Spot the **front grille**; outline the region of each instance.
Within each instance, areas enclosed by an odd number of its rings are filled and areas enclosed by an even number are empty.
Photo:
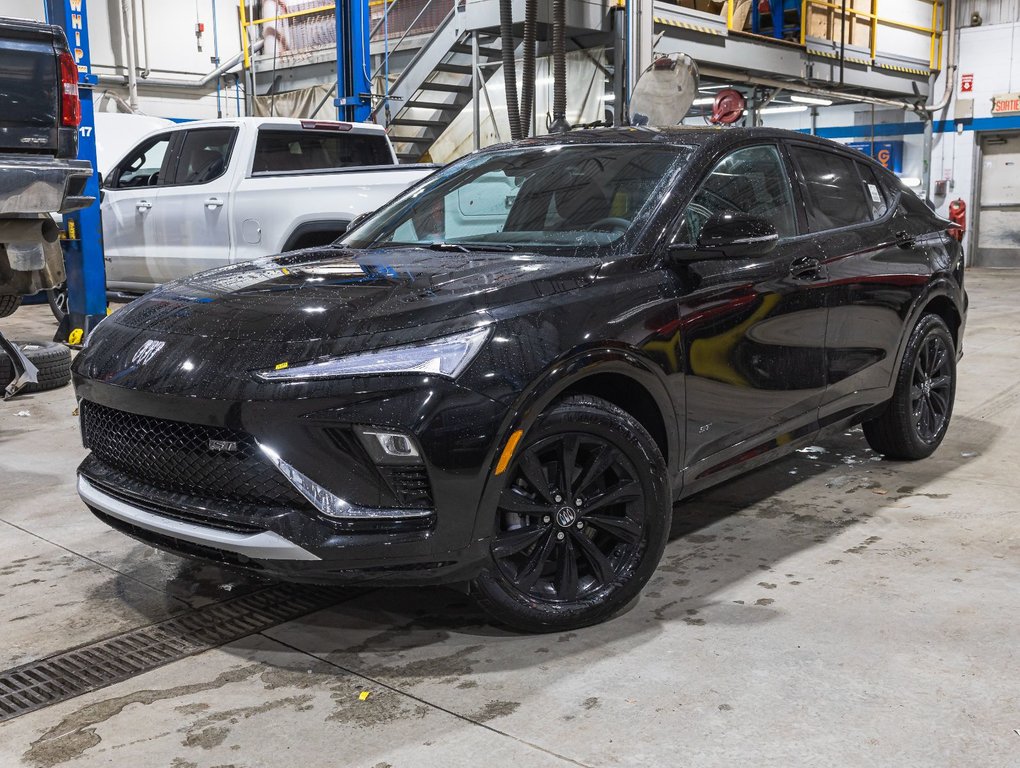
[[[422,467],[416,466],[390,466],[380,468],[381,473],[389,485],[401,507],[412,508],[431,508],[433,504],[430,484],[426,470]]]
[[[306,509],[309,503],[265,458],[252,437],[248,434],[227,428],[207,426],[137,415],[84,401],[81,406],[81,421],[85,444],[100,461],[132,478],[164,490],[217,500]],[[211,442],[221,445],[235,444],[237,450],[211,450]]]

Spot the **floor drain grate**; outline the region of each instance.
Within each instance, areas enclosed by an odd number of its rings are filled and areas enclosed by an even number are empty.
[[[331,605],[351,596],[350,590],[292,585],[277,585],[224,602],[202,607],[159,623],[135,629],[113,637],[0,672],[0,722],[108,686],[194,654],[233,641]]]

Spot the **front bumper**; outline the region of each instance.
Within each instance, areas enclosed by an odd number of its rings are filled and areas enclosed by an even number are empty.
[[[152,471],[132,470],[86,433],[86,446],[94,451],[79,468],[81,497],[94,513],[113,527],[157,547],[183,555],[213,560],[288,580],[321,583],[439,583],[471,579],[485,562],[488,543],[474,536],[481,496],[505,407],[443,379],[423,387],[393,378],[353,389],[341,383],[329,397],[251,401],[208,400],[142,392],[78,376],[75,381],[85,422],[95,407],[117,410],[139,420],[138,430],[162,451],[151,455]],[[173,436],[155,432],[149,420],[166,420],[201,430],[199,442],[223,438],[222,430],[231,430],[266,446],[331,493],[349,501],[354,514],[341,519],[324,514],[298,495],[279,492],[285,476],[268,458],[254,468],[247,457],[241,484],[230,482],[228,494],[215,493],[200,483],[223,454],[191,453],[197,463],[189,473],[163,471],[180,459],[172,450]],[[357,425],[393,428],[416,436],[431,496],[427,511],[396,492],[385,467],[374,466],[354,436]],[[224,472],[222,462],[212,468]]]

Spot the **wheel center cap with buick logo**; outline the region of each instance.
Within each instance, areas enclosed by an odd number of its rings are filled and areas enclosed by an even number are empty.
[[[574,524],[577,518],[577,513],[572,507],[566,506],[559,509],[556,514],[556,522],[562,527],[568,527]]]

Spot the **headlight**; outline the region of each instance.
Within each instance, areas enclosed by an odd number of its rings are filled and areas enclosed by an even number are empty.
[[[291,366],[283,363],[276,370],[259,372],[257,377],[269,381],[297,381],[381,374],[406,373],[432,374],[455,378],[463,372],[480,350],[489,336],[491,327],[484,327],[411,345],[397,346],[331,359]]]

